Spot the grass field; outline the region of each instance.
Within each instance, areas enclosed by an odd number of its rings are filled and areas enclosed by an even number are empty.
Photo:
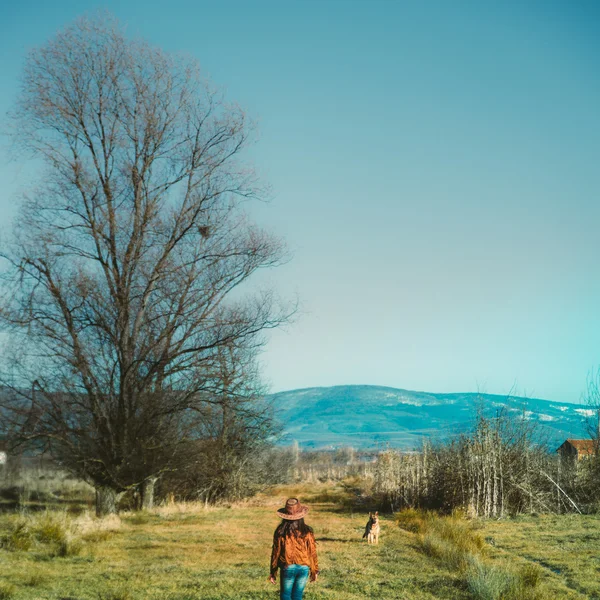
[[[0,522],[5,548],[0,551],[0,598],[71,600],[160,600],[277,599],[277,588],[267,581],[272,532],[279,521],[273,511],[283,505],[286,497],[297,494],[312,507],[307,522],[315,528],[322,572],[318,582],[308,586],[305,599],[357,600],[367,598],[398,599],[467,599],[476,597],[466,584],[463,573],[424,553],[417,534],[399,528],[392,517],[383,517],[380,545],[368,546],[361,538],[367,515],[344,508],[344,492],[341,488],[284,486],[238,506],[206,509],[200,505],[175,505],[158,509],[150,513],[130,513],[101,524],[90,518],[79,519],[79,527],[65,538],[53,524],[57,517],[38,516],[38,533],[29,548],[19,547],[19,525],[28,522],[17,515],[3,515]],[[534,564],[540,577],[536,597],[543,599],[565,598],[580,599],[600,599],[600,518],[595,516],[542,516],[475,524],[477,533],[485,539],[486,565],[511,570]],[[59,516],[58,521],[69,524],[73,517]]]

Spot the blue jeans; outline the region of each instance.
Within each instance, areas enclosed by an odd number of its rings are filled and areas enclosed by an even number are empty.
[[[281,567],[280,586],[280,600],[302,600],[304,590],[309,578],[310,570],[308,566],[302,565],[292,564]]]

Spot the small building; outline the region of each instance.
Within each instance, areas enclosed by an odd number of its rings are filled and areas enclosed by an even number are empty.
[[[596,453],[597,447],[597,441],[592,439],[568,439],[555,451],[560,454],[561,458],[575,461],[590,457]]]

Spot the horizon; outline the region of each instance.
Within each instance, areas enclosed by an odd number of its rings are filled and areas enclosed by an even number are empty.
[[[383,0],[284,5],[274,1],[211,3],[174,0],[167,10],[156,0],[57,2],[4,5],[0,12],[0,115],[13,107],[27,50],[42,45],[79,16],[106,9],[124,24],[129,36],[142,38],[167,51],[196,57],[207,75],[258,122],[259,139],[246,154],[273,190],[271,202],[247,209],[255,221],[287,241],[293,260],[257,278],[254,285],[272,287],[284,300],[299,296],[300,310],[296,323],[271,333],[261,361],[266,385],[281,390],[327,387],[337,380],[348,386],[366,380],[397,389],[446,390],[432,393],[461,393],[470,388],[581,405],[588,377],[600,364],[600,280],[596,275],[600,244],[600,185],[597,174],[600,151],[600,7],[597,3],[511,2],[486,6],[465,2],[388,3]],[[5,229],[16,212],[19,198],[41,172],[0,141],[0,216]]]

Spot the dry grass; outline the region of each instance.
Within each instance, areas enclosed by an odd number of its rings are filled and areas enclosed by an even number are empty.
[[[276,487],[269,493],[235,505],[208,508],[201,504],[160,507],[146,513],[125,513],[118,519],[98,520],[86,513],[76,518],[65,516],[82,545],[79,555],[56,556],[38,541],[28,550],[0,550],[2,565],[0,580],[13,600],[58,600],[64,598],[93,600],[277,600],[277,588],[267,582],[269,556],[272,532],[279,521],[273,511],[284,504],[286,496],[297,495],[312,508],[306,521],[315,528],[322,572],[318,582],[307,587],[306,600],[363,600],[370,598],[413,600],[465,600],[484,597],[481,582],[491,590],[498,569],[505,570],[510,564],[516,573],[532,563],[516,551],[512,554],[481,541],[469,542],[482,547],[481,573],[473,567],[471,581],[464,578],[469,568],[460,571],[432,556],[424,555],[419,539],[425,532],[409,533],[397,527],[391,518],[382,517],[382,533],[379,546],[369,546],[361,539],[369,511],[354,512],[341,508],[353,504],[343,495],[349,491],[343,486],[303,486]],[[522,573],[519,577],[537,579],[536,587],[548,594],[541,598],[581,600],[592,597],[562,585],[560,577],[540,567],[540,573]],[[482,529],[455,516],[449,520],[479,540],[489,537],[488,524]],[[534,534],[530,533],[528,551],[534,555],[554,532],[541,530]],[[439,539],[456,545],[460,536],[453,527],[443,524],[438,526]],[[0,533],[8,534],[16,517],[0,517]],[[415,523],[434,519],[431,515],[417,514],[404,519]],[[492,526],[513,531],[522,524],[509,521]],[[600,520],[596,520],[589,532],[600,535]],[[573,571],[573,580],[586,577]]]
[[[1,538],[2,547],[10,551],[25,551],[43,546],[49,548],[51,553],[61,556],[65,556],[78,553],[79,543],[74,533],[73,522],[67,517],[66,513],[47,512],[41,514],[29,515],[22,515],[9,522],[8,530]]]
[[[23,468],[2,478],[0,490],[0,507],[24,509],[38,509],[43,506],[80,512],[82,503],[91,507],[94,497],[94,491],[92,487],[83,481],[72,478],[68,473],[45,466]]]

